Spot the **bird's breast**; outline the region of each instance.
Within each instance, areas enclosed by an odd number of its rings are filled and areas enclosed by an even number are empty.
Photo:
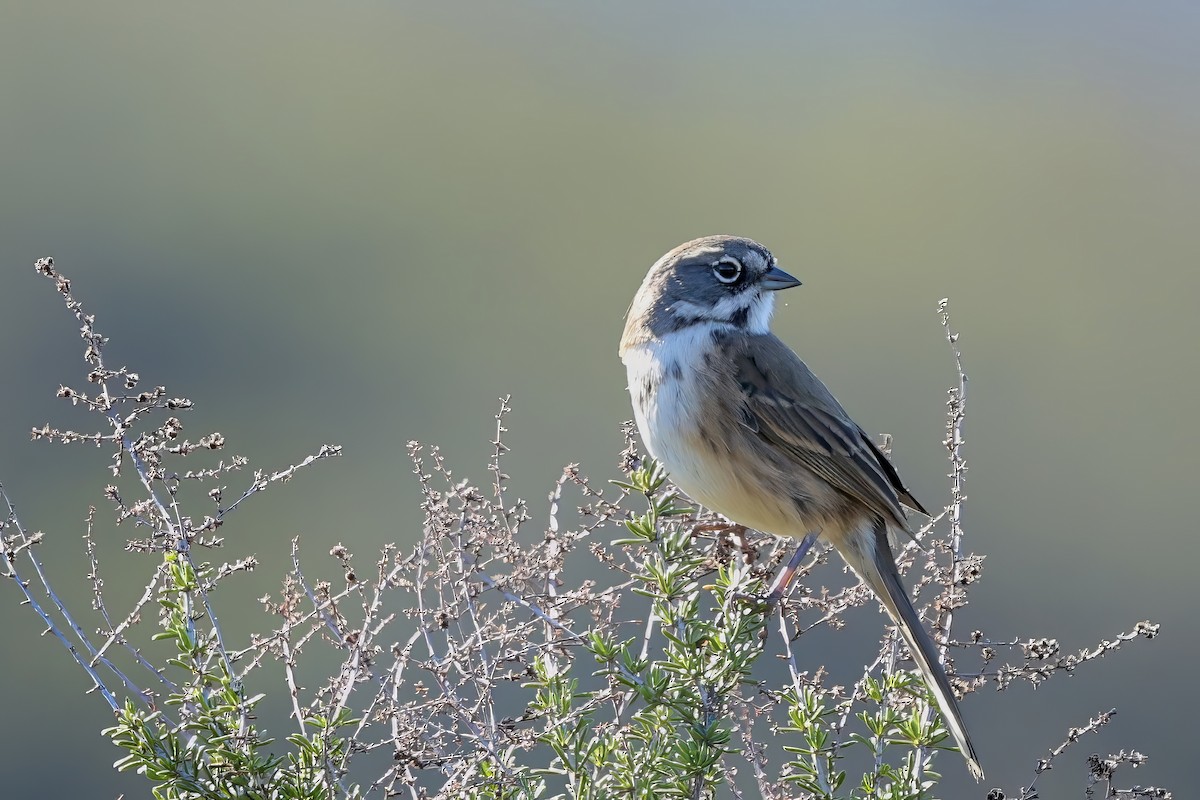
[[[638,430],[648,453],[665,467],[673,482],[692,499],[747,527],[779,535],[804,536],[795,501],[769,462],[755,457],[756,440],[753,433],[738,422],[737,402],[741,392],[730,370],[722,370],[710,330],[698,325],[696,332],[685,330],[628,348],[622,356],[627,368],[628,384]]]

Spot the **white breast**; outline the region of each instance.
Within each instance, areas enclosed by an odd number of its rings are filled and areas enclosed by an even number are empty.
[[[707,326],[696,325],[681,331],[636,345],[626,350],[623,356],[636,420],[643,443],[652,457],[661,462],[674,474],[690,460],[690,442],[695,436],[696,415],[702,414],[703,404],[702,370],[705,352],[711,347],[711,332]]]
[[[788,535],[794,524],[791,519],[794,513],[780,498],[762,493],[752,465],[741,462],[745,457],[743,448],[730,447],[729,437],[742,434],[734,420],[716,418],[725,412],[712,394],[722,390],[714,381],[719,377],[705,366],[704,355],[712,348],[711,327],[698,325],[628,348],[623,354],[635,417],[644,446],[666,469],[672,481],[696,501],[740,523],[759,530]],[[729,392],[737,387],[724,387]]]

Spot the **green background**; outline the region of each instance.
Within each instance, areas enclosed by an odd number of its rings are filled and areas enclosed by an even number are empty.
[[[762,240],[805,285],[783,296],[774,329],[801,352],[867,430],[892,432],[905,481],[930,508],[946,503],[943,402],[954,373],[934,308],[949,295],[971,379],[968,418],[970,546],[987,555],[985,575],[960,623],[997,639],[1055,635],[1070,650],[1153,618],[1164,633],[1035,692],[1026,685],[970,698],[965,710],[993,785],[1028,785],[1036,760],[1095,712],[1118,706],[1114,724],[1072,750],[1041,783],[1047,797],[1082,790],[1087,753],[1139,748],[1151,763],[1124,780],[1187,790],[1192,775],[1197,617],[1195,496],[1200,274],[1200,5],[1184,2],[900,4],[716,3],[7,3],[0,7],[0,476],[30,527],[48,532],[47,566],[58,587],[85,608],[88,589],[79,535],[88,504],[100,505],[113,605],[138,595],[153,559],[116,555],[122,538],[101,498],[107,452],[29,443],[32,425],[90,426],[52,393],[81,375],[76,326],[31,263],[51,254],[112,340],[108,357],[199,403],[186,433],[220,430],[259,467],[286,466],[329,440],[347,453],[260,500],[227,530],[229,559],[255,551],[264,565],[242,584],[236,625],[263,631],[272,624],[252,599],[278,587],[293,534],[316,559],[339,540],[366,559],[383,541],[415,542],[421,517],[404,445],[410,438],[443,445],[455,473],[484,482],[498,395],[513,394],[508,472],[537,515],[562,465],[578,460],[597,482],[616,475],[620,422],[631,416],[615,351],[625,309],[650,262],[677,243],[706,233],[736,233]],[[0,584],[5,796],[147,796],[144,783],[108,769],[119,753],[96,734],[112,718],[9,584]],[[845,653],[813,655],[852,671],[880,630],[873,614]],[[948,789],[969,785],[947,758]]]

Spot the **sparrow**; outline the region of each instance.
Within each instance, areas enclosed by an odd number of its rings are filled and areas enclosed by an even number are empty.
[[[638,430],[646,451],[664,467],[674,484],[695,501],[750,529],[805,541],[777,582],[770,599],[778,601],[806,549],[821,535],[831,542],[851,569],[872,590],[900,632],[973,776],[979,781],[984,776],[938,652],[902,584],[891,544],[910,534],[903,505],[925,514],[921,505],[903,485],[894,466],[799,357],[769,330],[777,291],[800,285],[764,246],[747,238],[719,235],[692,240],[671,250],[650,268],[629,309],[620,346]]]

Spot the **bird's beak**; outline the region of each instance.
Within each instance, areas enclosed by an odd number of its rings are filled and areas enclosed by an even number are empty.
[[[767,289],[771,291],[776,291],[801,285],[801,281],[777,267],[773,267],[761,278],[761,284]]]

